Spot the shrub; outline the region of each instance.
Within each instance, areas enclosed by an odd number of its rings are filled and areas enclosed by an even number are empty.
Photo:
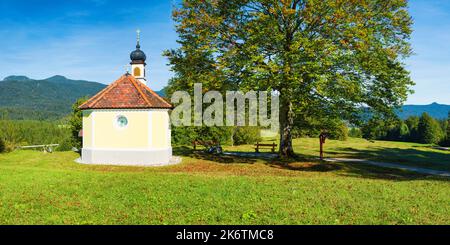
[[[361,131],[362,129],[363,138],[370,140],[381,139],[385,138],[387,134],[386,129],[387,126],[384,120],[377,118],[371,118],[367,123],[362,126]]]
[[[346,141],[348,138],[348,128],[344,122],[343,122],[336,125],[330,130],[328,131],[329,135],[329,138],[332,139]]]
[[[78,108],[81,105],[89,99],[86,97],[82,97],[77,100],[72,106],[72,112],[69,119],[70,127],[72,138],[71,143],[72,141],[72,146],[78,148],[79,150],[82,146],[82,138],[77,135],[79,135],[79,131],[82,130],[82,126],[83,114],[82,110]]]
[[[400,139],[404,140],[408,139],[409,135],[410,135],[410,131],[408,125],[406,124],[407,123],[401,122],[398,128],[398,134]]]
[[[233,128],[231,127],[202,127],[184,126],[179,127],[172,127],[172,145],[189,145],[195,140],[213,141],[217,141],[224,145],[232,144],[232,140]]]
[[[317,134],[319,132],[316,130],[310,130],[302,129],[295,127],[294,127],[291,132],[293,138],[298,138],[311,137]]]
[[[172,127],[171,130],[171,140],[173,145],[190,145],[197,137],[197,133],[194,127],[181,126],[179,127]]]
[[[426,113],[424,113],[421,117],[419,121],[418,130],[419,140],[420,138],[421,143],[432,144],[437,144],[443,137],[443,133],[438,122],[431,117]]]
[[[1,136],[0,139],[0,153],[4,153],[6,150],[6,144],[3,138]]]
[[[75,144],[71,138],[67,138],[65,139],[59,143],[59,145],[56,149],[56,151],[71,151],[73,146],[75,145]]]
[[[360,129],[358,128],[353,127],[353,129],[352,127],[349,131],[349,137],[358,138],[362,138],[362,133]]]
[[[445,147],[450,147],[450,138],[448,135],[447,137],[439,142],[439,145]]]
[[[233,139],[233,144],[236,145],[249,144],[253,144],[261,140],[260,132],[260,128],[258,127],[254,127],[246,126],[244,127],[236,127],[234,132]]]

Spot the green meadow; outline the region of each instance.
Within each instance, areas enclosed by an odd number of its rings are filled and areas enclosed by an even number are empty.
[[[131,167],[82,165],[74,162],[78,155],[72,152],[43,153],[36,151],[17,151],[0,155],[0,224],[450,224],[450,178],[423,175],[404,171],[376,167],[358,163],[325,163],[317,160],[318,139],[295,139],[294,144],[299,157],[296,161],[283,162],[259,159],[209,155],[199,151],[194,152],[188,146],[175,148],[175,154],[183,157],[182,164],[163,167]],[[326,141],[325,148],[327,157],[363,158],[441,170],[450,170],[450,153],[432,149],[426,144],[376,141],[372,142],[360,139],[350,139],[346,141]],[[230,151],[254,151],[252,145],[225,148]]]

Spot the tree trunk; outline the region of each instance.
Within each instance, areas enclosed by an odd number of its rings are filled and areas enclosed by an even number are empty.
[[[286,158],[293,157],[294,153],[292,145],[292,136],[291,132],[293,125],[294,119],[293,106],[291,101],[285,98],[281,94],[280,99],[280,145],[279,152],[280,156]]]

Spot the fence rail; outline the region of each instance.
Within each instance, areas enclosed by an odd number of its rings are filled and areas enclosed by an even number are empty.
[[[49,152],[49,153],[53,152],[53,147],[56,147],[60,145],[58,144],[49,144],[45,145],[38,145],[24,146],[20,146],[16,148],[19,149],[30,149],[39,148],[43,148],[44,153],[45,152]]]

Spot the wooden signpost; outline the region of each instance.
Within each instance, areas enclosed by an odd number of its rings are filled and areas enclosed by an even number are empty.
[[[328,135],[327,134],[326,132],[322,132],[319,136],[320,144],[320,159],[323,160],[323,144],[325,144],[326,139]]]

